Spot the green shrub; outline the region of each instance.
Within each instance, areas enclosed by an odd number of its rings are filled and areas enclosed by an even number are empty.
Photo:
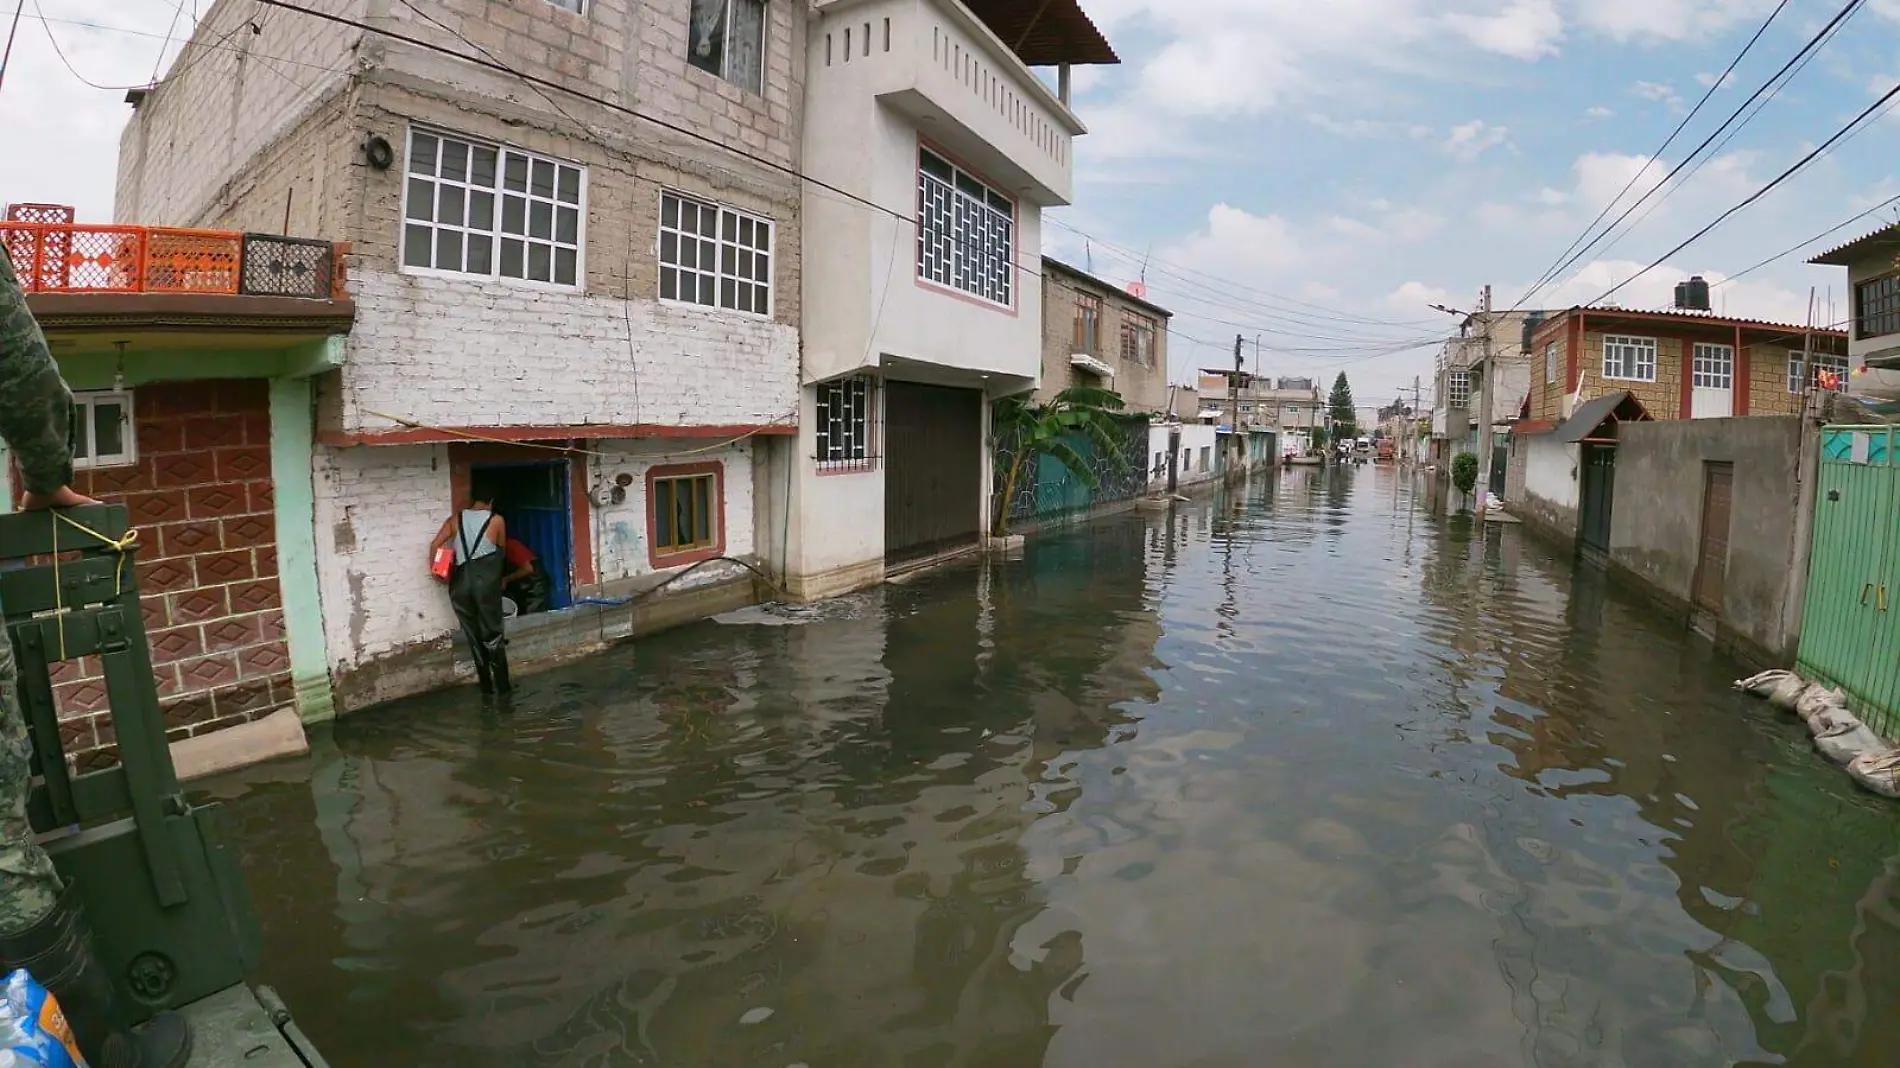
[[[1479,468],[1478,457],[1473,453],[1466,452],[1455,456],[1452,466],[1452,477],[1454,485],[1463,496],[1470,497],[1476,485]]]

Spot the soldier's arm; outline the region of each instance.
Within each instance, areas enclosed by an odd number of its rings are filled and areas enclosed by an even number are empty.
[[[27,492],[39,497],[57,496],[71,484],[73,474],[70,445],[72,398],[27,303],[22,286],[4,249],[0,249],[0,434],[15,456]]]

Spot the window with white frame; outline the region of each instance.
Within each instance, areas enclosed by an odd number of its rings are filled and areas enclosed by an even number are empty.
[[[659,291],[661,298],[760,315],[771,314],[771,288],[772,222],[671,192],[661,192]]]
[[[137,462],[132,393],[126,390],[74,391],[70,441],[74,466],[77,470],[131,465]]]
[[[402,264],[407,269],[516,279],[578,289],[584,215],[585,168],[514,149],[414,128],[410,133],[405,193]]]
[[[861,375],[821,383],[817,388],[816,423],[816,461],[819,470],[869,470],[877,466],[874,419],[875,379]]]
[[[1472,377],[1469,371],[1456,370],[1447,372],[1447,395],[1446,402],[1448,407],[1459,408],[1468,407],[1471,399],[1472,387]]]
[[[1695,343],[1692,352],[1692,387],[1710,389],[1733,389],[1734,348],[1730,345],[1703,343]]]
[[[1849,359],[1844,355],[1816,352],[1811,354],[1811,361],[1804,360],[1804,353],[1799,350],[1790,350],[1788,358],[1787,384],[1789,393],[1802,393],[1816,386],[1815,374],[1823,371],[1832,372],[1845,378],[1849,372]]]
[[[920,150],[917,237],[917,269],[920,279],[948,286],[1006,307],[1012,303],[1014,201],[926,148]]]
[[[762,92],[765,51],[766,0],[691,0],[687,59],[690,64],[755,94]]]
[[[1558,350],[1555,342],[1546,345],[1545,358],[1545,381],[1547,385],[1557,381],[1558,356]]]
[[[1653,382],[1656,375],[1657,341],[1652,338],[1606,335],[1603,340],[1603,374],[1604,378]]]
[[[585,0],[546,0],[550,4],[577,14],[584,14],[584,9]]]

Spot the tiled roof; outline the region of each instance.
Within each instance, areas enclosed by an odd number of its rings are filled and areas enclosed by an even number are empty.
[[[1562,314],[1580,313],[1592,316],[1616,316],[1695,321],[1717,326],[1738,326],[1750,328],[1790,331],[1796,333],[1811,332],[1817,335],[1833,335],[1844,339],[1848,336],[1845,330],[1822,327],[1809,327],[1791,323],[1724,316],[1713,312],[1685,309],[1646,310],[1594,306],[1590,307],[1574,306]]]
[[[1844,254],[1861,251],[1862,246],[1877,244],[1900,244],[1900,223],[1893,223],[1882,227],[1860,237],[1810,258],[1807,263],[1844,266],[1852,262],[1853,257]]]

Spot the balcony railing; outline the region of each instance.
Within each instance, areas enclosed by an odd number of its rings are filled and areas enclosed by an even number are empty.
[[[216,294],[330,299],[341,291],[337,250],[331,242],[227,231],[138,226],[0,221],[0,240],[27,292]]]

